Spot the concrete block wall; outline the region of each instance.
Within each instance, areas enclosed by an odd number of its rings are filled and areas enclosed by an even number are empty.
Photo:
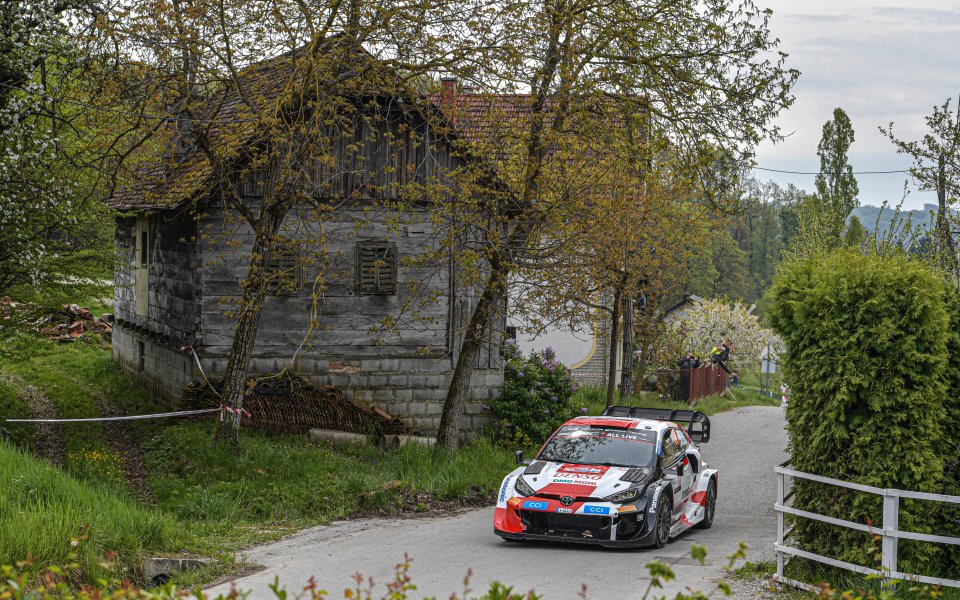
[[[112,330],[112,346],[113,356],[127,375],[141,386],[155,399],[170,408],[175,408],[183,392],[183,388],[194,379],[194,365],[189,355],[182,352],[177,348],[173,348],[160,343],[148,335],[137,333],[118,325]],[[143,367],[141,371],[138,342],[144,342]]]
[[[434,435],[438,428],[443,405],[452,375],[449,358],[406,357],[345,359],[313,356],[299,359],[293,370],[299,375],[318,385],[336,385],[356,404],[367,407],[376,406],[415,430],[427,435]],[[491,419],[484,403],[502,393],[503,373],[501,369],[476,370],[468,389],[467,400],[461,423],[464,432],[477,432]],[[285,359],[254,357],[248,370],[252,374],[280,372],[286,365]],[[201,351],[201,359],[207,374],[219,374],[226,370],[226,357],[204,357]]]

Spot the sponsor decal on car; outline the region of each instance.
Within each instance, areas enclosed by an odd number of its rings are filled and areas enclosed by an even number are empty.
[[[583,514],[589,514],[606,515],[610,514],[610,508],[605,506],[589,505],[583,505]]]
[[[593,474],[570,472],[566,472],[552,479],[553,483],[563,483],[594,482],[602,480],[604,475],[600,474]]]
[[[657,508],[660,496],[664,486],[660,486],[656,488],[650,507],[649,511],[651,514],[656,513]]]
[[[596,467],[588,466],[574,466],[564,465],[560,470],[565,472],[578,473],[603,473],[604,469]]]
[[[500,489],[498,500],[499,503],[505,502],[506,498],[506,492],[508,488],[509,483],[512,481],[512,477],[508,477],[504,479],[504,480]]]
[[[536,501],[528,500],[523,503],[522,508],[526,509],[546,511],[549,507],[549,503],[545,501]]]
[[[567,514],[572,513],[572,509],[559,507],[555,509],[556,514],[557,513],[565,513]]]

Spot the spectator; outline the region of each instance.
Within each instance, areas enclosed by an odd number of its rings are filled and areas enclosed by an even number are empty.
[[[728,342],[721,341],[711,350],[710,357],[712,363],[721,367],[726,373],[730,374],[731,372],[727,366],[726,363],[729,358],[730,350],[729,340]]]
[[[732,372],[731,375],[730,385],[733,386],[739,386],[739,377],[738,372]]]

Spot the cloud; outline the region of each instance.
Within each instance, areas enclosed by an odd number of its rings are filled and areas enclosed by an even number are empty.
[[[896,3],[878,7],[866,0],[846,0],[841,4],[826,0],[807,0],[801,12],[795,10],[795,0],[776,0],[768,2],[774,10],[772,25],[774,35],[782,39],[782,49],[791,55],[787,66],[798,68],[803,73],[794,90],[797,103],[777,120],[783,131],[794,134],[779,145],[763,144],[758,150],[758,161],[762,166],[802,171],[817,170],[816,149],[823,125],[837,105],[847,110],[856,131],[856,140],[849,157],[856,170],[886,170],[909,167],[909,159],[897,155],[892,145],[876,128],[894,122],[897,136],[913,140],[924,134],[924,116],[931,112],[933,106],[960,93],[960,83],[956,78],[955,39],[960,27],[960,11],[948,0],[932,0]],[[900,200],[905,175],[883,176],[860,176],[861,200],[878,203],[883,200]],[[811,191],[813,177],[771,176],[782,183],[789,181]],[[906,206],[921,205],[932,200],[924,194],[912,194]]]

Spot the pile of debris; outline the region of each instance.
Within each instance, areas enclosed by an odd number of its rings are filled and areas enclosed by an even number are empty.
[[[45,336],[63,343],[70,342],[87,332],[91,332],[109,338],[112,331],[113,315],[105,314],[101,316],[96,316],[87,308],[74,304],[68,304],[62,306],[59,310],[41,320],[37,323],[40,333]]]
[[[261,377],[255,386],[245,396],[243,408],[250,412],[250,417],[240,420],[244,426],[281,433],[305,434],[312,429],[326,429],[367,435],[371,434],[378,439],[391,435],[409,434],[409,430],[402,422],[377,408],[368,409],[358,406],[346,398],[338,387],[330,386],[319,387],[302,378],[292,375]],[[210,379],[212,386],[200,381],[195,381],[186,387],[178,410],[207,408],[220,404],[221,380]]]

